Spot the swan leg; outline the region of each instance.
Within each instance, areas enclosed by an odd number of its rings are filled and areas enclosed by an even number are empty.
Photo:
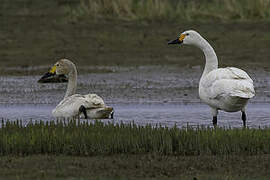
[[[114,111],[112,111],[111,115],[111,119],[114,119]]]
[[[81,105],[79,109],[79,112],[84,114],[85,118],[85,119],[89,119],[88,118],[85,106]]]
[[[215,128],[217,125],[217,118],[218,110],[214,108],[212,108],[212,114],[213,118],[212,121]]]
[[[213,116],[213,120],[212,121],[215,128],[217,125],[217,116]]]
[[[246,115],[245,111],[242,111],[242,116],[243,126],[246,127],[246,118],[247,120]]]

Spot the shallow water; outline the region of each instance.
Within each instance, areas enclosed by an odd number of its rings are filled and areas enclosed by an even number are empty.
[[[191,68],[170,66],[166,67],[160,66],[118,67],[100,67],[84,67],[88,69],[79,68],[79,70],[91,71],[91,69],[100,69],[100,73],[79,74],[77,92],[82,94],[95,93],[101,96],[107,104],[115,108],[115,117],[114,122],[134,122],[137,124],[147,124],[147,123],[171,126],[175,124],[178,126],[193,125],[212,125],[211,116],[209,107],[201,102],[198,96],[198,84],[202,69],[199,65]],[[26,124],[30,119],[47,121],[52,119],[51,110],[60,102],[64,95],[66,88],[66,84],[38,84],[37,81],[41,76],[2,76],[0,79],[1,84],[0,89],[0,118],[13,120],[22,119]],[[262,69],[258,70],[248,69],[248,72],[253,79],[256,91],[256,96],[250,100],[247,108],[248,122],[249,127],[270,126],[270,72]],[[223,126],[242,127],[241,113],[225,113],[221,111],[218,117],[218,125]]]
[[[174,103],[122,103],[118,104],[112,104],[115,110],[114,120],[110,119],[105,120],[101,120],[106,122],[110,121],[116,123],[129,123],[133,122],[137,124],[144,125],[149,124],[166,126],[171,127],[175,125],[179,127],[187,126],[187,124],[193,126],[207,126],[212,125],[210,110],[206,105],[199,103],[190,103],[186,104]],[[51,114],[51,112],[54,107],[53,105],[45,105],[23,104],[18,104],[14,105],[0,105],[0,114],[4,119],[15,120],[19,119],[23,121],[23,125],[29,123],[31,119],[34,120],[38,120],[49,121],[54,119]],[[247,125],[254,128],[270,126],[270,103],[255,103],[249,105],[247,108],[247,114],[248,116]],[[218,125],[222,127],[242,127],[241,112],[231,113],[227,113],[220,111],[218,118]]]

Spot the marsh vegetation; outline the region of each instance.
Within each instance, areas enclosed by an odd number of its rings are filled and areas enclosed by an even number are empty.
[[[185,179],[189,180],[195,177],[201,180],[216,179],[266,179],[270,177],[269,171],[270,161],[269,152],[270,128],[258,129],[230,129],[216,128],[216,129],[204,127],[169,128],[157,126],[140,126],[133,124],[115,124],[109,123],[105,124],[98,121],[92,122],[83,121],[79,122],[74,120],[66,121],[60,121],[42,122],[34,122],[24,126],[20,121],[12,122],[2,122],[2,127],[0,130],[0,152],[1,156],[0,165],[0,177],[7,179],[19,178],[36,179],[60,179],[73,178],[84,179],[90,177],[94,179],[124,179],[128,177],[131,179]]]
[[[30,123],[24,127],[20,121],[8,122],[2,122],[2,127],[0,130],[0,155],[19,155],[48,154],[81,155],[85,156],[98,155],[105,155],[126,153],[131,154],[150,153],[154,153],[162,155],[180,155],[184,156],[191,155],[255,155],[270,154],[270,128],[256,129],[234,129],[195,127],[188,127],[180,129],[176,127],[172,128],[157,126],[153,127],[149,125],[141,126],[134,124],[115,124],[111,123],[105,124],[98,121],[92,122],[83,121],[83,122],[72,120],[68,121],[61,120],[57,121]]]

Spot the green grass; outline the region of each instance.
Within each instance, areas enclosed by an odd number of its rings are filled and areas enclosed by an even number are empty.
[[[176,127],[170,128],[164,127],[140,126],[133,124],[117,124],[115,125],[111,123],[105,124],[97,121],[93,123],[69,121],[45,122],[38,122],[23,126],[21,122],[2,122],[2,127],[0,130],[0,155],[22,155],[45,154],[56,154],[89,156],[94,155],[105,155],[126,153],[130,154],[153,153],[164,155],[249,155],[255,155],[270,154],[270,128],[258,129],[227,129],[219,128],[215,129],[202,127],[192,128],[186,128],[180,129]]]
[[[217,1],[209,0],[187,0],[189,1],[181,0],[107,0],[81,0],[81,3],[77,6],[66,5],[66,13],[74,20],[83,17],[88,17],[92,19],[103,18],[112,18],[128,20],[136,20],[140,19],[147,20],[175,20],[198,21],[209,20],[207,21],[220,20],[226,21],[231,20],[239,20],[243,21],[256,20],[269,20],[270,16],[270,0],[221,0]]]

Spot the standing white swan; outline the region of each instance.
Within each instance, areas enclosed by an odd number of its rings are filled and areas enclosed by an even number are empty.
[[[51,77],[57,75],[63,79],[63,76],[58,75],[68,75],[68,84],[66,93],[64,98],[56,107],[52,112],[53,116],[57,118],[63,117],[66,118],[79,117],[99,119],[108,118],[111,116],[113,119],[113,108],[105,105],[105,104],[102,98],[95,94],[89,94],[85,95],[75,94],[77,85],[77,71],[76,67],[74,63],[67,59],[62,59],[57,61],[50,71],[43,76],[38,82],[42,82],[49,83],[50,81],[55,82],[57,81]]]
[[[217,122],[217,118],[218,110],[223,110],[228,112],[232,112],[241,111],[242,113],[243,126],[246,126],[246,117],[245,108],[248,101],[251,98],[255,95],[255,93],[252,79],[248,75],[245,71],[234,67],[218,68],[218,60],[214,50],[208,42],[197,32],[193,30],[189,30],[182,33],[178,39],[168,42],[168,44],[184,44],[193,45],[201,49],[205,56],[206,62],[204,70],[199,83],[199,96],[202,101],[210,106],[212,110],[213,121],[213,125],[216,126]]]

